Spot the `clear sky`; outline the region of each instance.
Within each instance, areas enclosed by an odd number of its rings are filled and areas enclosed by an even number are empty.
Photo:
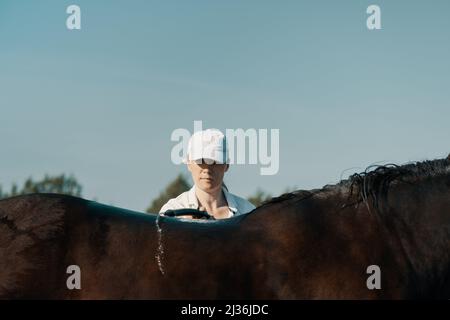
[[[175,144],[169,138],[175,128],[193,129],[193,120],[202,120],[204,127],[280,129],[280,171],[274,176],[260,176],[259,165],[235,165],[225,177],[231,192],[244,196],[254,193],[258,187],[273,194],[279,194],[286,188],[311,189],[335,182],[372,164],[392,162],[397,163],[445,157],[450,151],[450,17],[450,1],[401,0],[391,1],[280,1],[244,0],[216,1],[212,0],[144,1],[64,1],[0,0],[0,184],[8,190],[13,182],[21,184],[29,175],[38,180],[47,174],[73,173],[84,187],[83,195],[107,204],[142,211],[179,172],[189,173],[183,166],[171,164],[170,151]],[[75,3],[81,7],[81,30],[69,31],[66,27],[66,7]],[[371,4],[380,5],[382,30],[369,31],[366,26],[366,8]]]

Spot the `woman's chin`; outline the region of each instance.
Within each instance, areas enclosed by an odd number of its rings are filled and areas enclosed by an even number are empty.
[[[206,192],[214,191],[217,187],[214,183],[213,181],[209,180],[201,180],[199,184],[201,189]]]

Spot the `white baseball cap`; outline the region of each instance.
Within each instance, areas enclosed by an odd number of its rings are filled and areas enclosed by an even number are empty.
[[[222,164],[229,163],[228,153],[227,146],[226,138],[223,133],[219,130],[215,129],[209,129],[201,131],[195,132],[191,137],[188,143],[187,157],[184,159],[183,163],[187,163],[190,161],[200,162],[203,158],[207,164],[208,163],[214,161],[217,163]]]

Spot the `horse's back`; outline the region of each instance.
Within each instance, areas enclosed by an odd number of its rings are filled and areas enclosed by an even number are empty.
[[[68,196],[53,194],[32,194],[0,200],[0,298],[34,298],[42,295],[51,297],[54,292],[45,292],[45,288],[58,287],[54,282],[63,281],[64,274],[59,270],[59,262],[64,260],[64,249],[68,220],[73,219],[76,215],[71,213],[85,206],[86,200]],[[52,277],[58,274],[62,275],[59,277]]]

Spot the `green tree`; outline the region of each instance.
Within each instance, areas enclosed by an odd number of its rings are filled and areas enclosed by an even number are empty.
[[[266,202],[271,200],[273,197],[272,195],[258,188],[256,192],[252,195],[247,198],[247,200],[254,204],[257,208],[258,207]],[[298,189],[295,185],[294,187],[286,187],[282,193],[282,194],[286,193],[290,193]]]
[[[152,201],[150,205],[145,212],[152,213],[156,213],[160,211],[161,207],[171,199],[190,189],[190,186],[186,178],[180,173],[165,189],[157,198]]]
[[[30,177],[26,180],[22,188],[20,190],[14,182],[9,193],[2,191],[0,186],[0,198],[3,198],[33,193],[52,193],[65,194],[80,197],[82,192],[82,187],[73,175],[67,176],[63,174],[55,176],[46,175],[42,180],[35,181]]]
[[[264,202],[268,201],[273,198],[272,197],[269,193],[267,193],[262,190],[258,188],[254,195],[251,196],[246,199],[253,204],[257,207],[258,207],[264,203]]]

